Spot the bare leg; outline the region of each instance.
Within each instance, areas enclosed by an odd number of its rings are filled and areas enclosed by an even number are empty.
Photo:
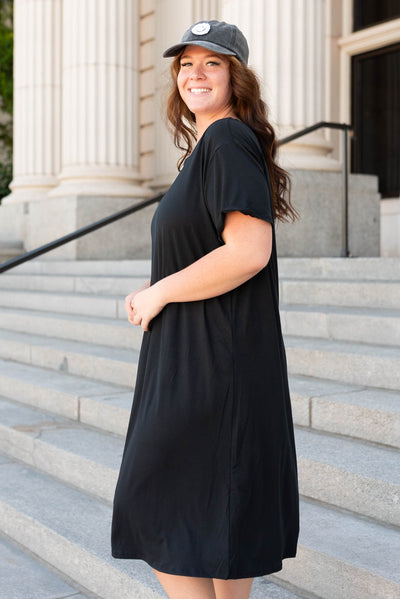
[[[158,571],[153,568],[154,572],[170,599],[216,599],[213,582],[212,578],[201,578],[167,574]]]
[[[253,578],[245,578],[241,579],[231,579],[227,580],[219,579],[213,579],[214,587],[215,591],[216,599],[249,599]]]

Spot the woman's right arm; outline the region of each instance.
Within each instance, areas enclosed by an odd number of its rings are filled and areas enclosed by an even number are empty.
[[[148,280],[139,288],[129,294],[125,299],[125,303],[124,307],[126,311],[128,316],[128,320],[133,324],[133,315],[134,317],[132,306],[131,304],[136,294],[150,287],[150,280]]]

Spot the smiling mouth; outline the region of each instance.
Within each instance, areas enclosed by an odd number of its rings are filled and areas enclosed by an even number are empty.
[[[191,88],[189,89],[190,93],[197,95],[203,94],[211,92],[211,89],[207,88]]]

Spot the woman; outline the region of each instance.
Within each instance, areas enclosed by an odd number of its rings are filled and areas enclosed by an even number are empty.
[[[181,42],[163,53],[175,57],[171,67],[173,87],[168,100],[168,116],[174,130],[175,144],[185,152],[180,162],[181,172],[161,202],[152,221],[152,281],[125,298],[129,322],[144,329],[135,393],[120,474],[115,495],[112,535],[113,557],[142,559],[152,566],[170,599],[248,599],[253,578],[281,570],[283,558],[296,556],[298,532],[298,495],[296,456],[284,349],[278,310],[278,287],[274,219],[291,220],[296,212],[283,197],[288,181],[287,174],[274,163],[276,148],[274,133],[267,120],[256,77],[247,66],[248,45],[236,26],[216,21],[196,23],[184,35]]]

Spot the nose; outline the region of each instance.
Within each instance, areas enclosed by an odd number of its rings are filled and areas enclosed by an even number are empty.
[[[190,77],[190,79],[196,79],[203,78],[204,76],[204,71],[202,65],[198,65],[196,66],[194,65],[191,72]]]

